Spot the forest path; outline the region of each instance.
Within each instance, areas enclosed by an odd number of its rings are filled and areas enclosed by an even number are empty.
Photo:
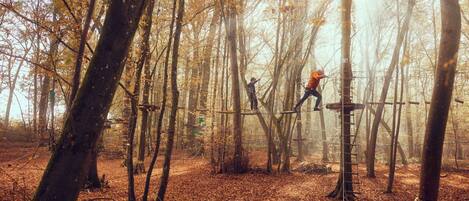
[[[166,200],[205,200],[246,200],[253,201],[276,200],[330,200],[324,197],[335,186],[337,174],[320,175],[299,173],[267,175],[261,171],[255,171],[241,175],[225,174],[212,174],[207,160],[200,157],[191,157],[177,151],[173,158],[170,181]],[[50,153],[44,147],[36,151],[34,146],[27,147],[16,145],[0,143],[0,201],[16,201],[27,200],[31,197],[47,163]],[[387,167],[378,163],[377,170],[377,178],[369,179],[364,177],[365,173],[364,165],[360,166],[359,200],[413,200],[418,192],[418,177],[419,165],[400,166],[397,168],[396,181],[393,194],[383,194],[387,180]],[[105,174],[110,187],[93,192],[89,191],[80,192],[79,200],[90,200],[98,198],[105,198],[109,200],[126,200],[127,193],[126,170],[121,165],[123,160],[113,158],[104,154],[99,159],[98,167],[100,175]],[[440,200],[467,200],[469,196],[469,172],[442,172],[440,195]],[[260,152],[252,152],[251,157],[251,162],[256,169],[263,168],[264,154]],[[157,167],[152,176],[152,192],[157,188],[158,180],[161,173],[161,155],[158,161]],[[145,174],[135,176],[137,197],[142,196]],[[31,157],[33,152],[37,152],[35,156]],[[292,162],[294,168],[298,163]]]

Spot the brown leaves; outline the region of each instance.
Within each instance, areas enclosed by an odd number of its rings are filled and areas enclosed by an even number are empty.
[[[174,155],[171,170],[166,200],[217,200],[320,200],[328,200],[324,196],[335,187],[337,173],[323,175],[298,173],[269,175],[262,171],[253,171],[249,173],[239,175],[225,174],[212,174],[207,159],[200,157],[191,157],[179,152]],[[33,148],[20,148],[26,145],[7,146],[1,143],[0,148],[0,168],[9,174],[0,173],[0,200],[22,200],[22,194],[29,196],[32,195],[47,163],[50,153],[42,147],[38,153],[39,157],[31,159],[27,157],[20,160],[11,160],[33,152]],[[361,194],[357,196],[359,200],[413,200],[418,191],[419,165],[410,165],[406,167],[397,167],[396,172],[396,182],[393,194],[384,194],[387,178],[387,167],[383,165],[377,165],[377,179],[366,179],[364,166],[360,165],[359,186],[354,185]],[[90,200],[101,198],[108,200],[127,200],[127,180],[125,168],[121,166],[121,158],[109,157],[109,153],[103,153],[98,160],[99,175],[105,174],[110,187],[94,191],[82,191],[78,200]],[[469,172],[451,172],[443,171],[448,176],[441,179],[440,200],[463,200],[469,196]],[[158,188],[161,169],[161,160],[159,160],[151,180],[150,200],[154,199],[155,192]],[[255,168],[263,170],[265,166],[265,152],[255,151],[250,154],[250,158]],[[136,175],[136,189],[137,199],[141,199],[145,175]],[[17,164],[23,164],[26,160],[32,160],[22,168],[14,168]],[[303,166],[293,162],[293,168]],[[314,164],[314,159],[310,159],[313,163],[304,163],[303,168],[308,164]],[[337,164],[333,169],[337,171]]]

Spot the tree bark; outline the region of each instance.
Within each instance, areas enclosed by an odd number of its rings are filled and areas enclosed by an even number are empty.
[[[161,177],[160,186],[158,191],[156,201],[163,201],[167,187],[169,178],[170,166],[172,151],[173,146],[174,142],[175,126],[178,106],[179,94],[177,83],[177,73],[179,50],[180,37],[181,33],[183,17],[184,13],[184,0],[179,0],[179,5],[178,5],[176,25],[175,31],[173,51],[172,55],[171,76],[171,84],[172,100],[171,98],[172,105],[169,122],[168,131],[168,137],[166,146],[166,150],[163,167],[163,172]]]
[[[95,52],[91,60],[82,85],[78,92],[74,103],[66,117],[61,137],[44,173],[33,199],[35,201],[52,201],[73,200],[77,199],[80,188],[84,181],[88,172],[88,168],[91,158],[91,153],[95,146],[98,138],[101,132],[122,72],[124,65],[123,61],[128,52],[128,48],[132,40],[144,6],[144,0],[138,0],[134,1],[111,1],[108,9],[103,27],[103,31],[97,44]]]
[[[45,73],[42,80],[39,103],[38,110],[39,108],[38,119],[38,131],[42,142],[44,138],[47,134],[47,116],[48,102],[50,86],[50,76],[46,74]],[[50,44],[50,48],[48,53],[47,62],[48,68],[51,69],[53,65],[54,67],[55,65],[55,57],[57,53],[59,44],[59,39],[57,38],[52,38]],[[53,21],[55,22],[57,21],[55,8],[54,7]]]
[[[225,18],[225,24],[227,36],[229,47],[231,69],[232,87],[232,92],[233,108],[234,112],[233,119],[233,137],[234,142],[233,171],[236,173],[241,173],[247,170],[243,165],[243,153],[242,138],[241,115],[240,86],[239,77],[238,61],[237,50],[237,28],[236,5],[233,0],[229,0],[227,6]]]
[[[7,129],[9,127],[10,121],[9,123],[10,118],[10,114],[13,97],[16,86],[17,80],[19,76],[19,73],[23,65],[24,61],[22,59],[17,67],[15,74],[13,76],[13,80],[11,80],[11,74],[12,68],[9,70],[8,75],[8,81],[9,91],[5,113],[4,125]],[[26,57],[30,50],[30,48],[28,48],[23,56],[23,58]],[[14,63],[14,59],[10,61]],[[13,63],[11,63],[11,66],[13,66]]]
[[[210,74],[211,72],[210,67],[212,51],[214,43],[215,38],[216,30],[219,20],[219,8],[216,3],[214,10],[213,16],[209,27],[209,31],[207,37],[207,42],[204,48],[204,51],[202,57],[202,63],[201,67],[202,75],[199,104],[201,108],[202,110],[203,108],[202,114],[206,115],[206,113],[205,109],[209,109],[207,107],[208,93],[208,89],[210,81]]]
[[[461,16],[459,2],[458,0],[441,0],[441,16],[442,22],[440,46],[432,97],[431,101],[428,121],[426,126],[420,178],[419,199],[422,200],[437,201],[438,195],[442,155],[445,132],[452,95],[457,62],[459,45],[461,32]]]
[[[90,188],[92,189],[97,188],[101,188],[101,182],[99,178],[97,165],[98,151],[98,147],[95,147],[91,152],[91,159],[87,176],[87,180],[85,184],[85,188]]]
[[[404,83],[405,83],[406,103],[406,127],[407,137],[408,151],[408,155],[409,159],[414,157],[414,146],[413,133],[412,116],[411,105],[409,104],[411,95],[410,80],[409,68],[406,68]]]
[[[329,156],[329,149],[327,141],[326,126],[325,127],[324,111],[322,110],[319,111],[320,127],[321,131],[322,147],[322,161],[326,162],[329,161],[328,154]],[[320,103],[320,107],[323,108],[323,103]],[[322,92],[322,89],[319,87],[320,92]]]
[[[395,114],[397,111],[393,111],[393,116],[398,120],[393,120],[394,128],[394,132],[391,137],[391,151],[390,155],[389,174],[387,189],[386,193],[391,193],[394,181],[395,169],[397,154],[396,155],[400,129],[401,121],[402,107],[402,103],[396,106],[398,86],[399,74],[400,73],[401,82],[400,85],[400,93],[399,98],[400,98],[399,102],[401,103],[403,102],[404,88],[404,69],[406,60],[402,59],[400,67],[398,66],[396,70],[396,75],[394,105],[394,110],[398,107],[397,118]],[[408,36],[407,36],[404,43],[403,52],[403,58],[405,58],[408,53]],[[402,72],[399,71],[401,67]]]
[[[88,8],[86,17],[80,37],[80,43],[77,55],[76,54],[75,68],[70,96],[69,98],[68,109],[71,106],[78,90],[80,82],[81,69],[83,57],[85,49],[85,45],[87,40],[87,36],[90,25],[91,19],[93,14],[95,3],[96,0],[90,0],[90,3]]]
[[[345,200],[354,200],[355,196],[353,190],[353,183],[351,149],[352,149],[351,142],[351,114],[351,110],[342,106],[340,113],[341,119],[342,138],[341,141],[341,166],[338,181],[335,189],[327,196],[333,198]],[[353,76],[352,72],[350,50],[351,44],[351,40],[350,36],[351,32],[351,12],[352,0],[341,0],[342,38],[342,47],[341,88],[341,104],[348,104],[352,103],[351,96],[351,81]]]
[[[157,161],[157,157],[158,155],[161,142],[161,137],[163,124],[164,114],[166,109],[168,82],[168,74],[169,58],[171,50],[173,37],[170,37],[173,35],[173,31],[176,15],[176,5],[178,1],[174,0],[172,7],[172,16],[170,25],[169,30],[168,40],[165,58],[164,66],[163,79],[163,83],[162,100],[161,107],[157,121],[155,149],[152,157],[146,177],[144,191],[142,199],[144,201],[146,201],[148,196],[150,183],[152,172]],[[177,105],[172,107],[177,107]]]
[[[201,73],[200,64],[199,59],[200,61],[199,44],[201,43],[200,38],[201,26],[197,24],[192,26],[194,26],[193,30],[194,40],[194,47],[192,52],[193,54],[193,63],[189,66],[185,67],[190,68],[190,72],[191,76],[190,75],[189,90],[189,94],[187,108],[187,121],[186,128],[187,144],[190,151],[192,155],[198,155],[202,154],[202,147],[196,140],[196,119],[197,107],[199,96],[199,91],[201,79],[200,75]]]
[[[148,122],[149,108],[149,97],[151,80],[150,63],[151,56],[150,49],[150,36],[152,24],[152,16],[154,5],[154,0],[150,0],[146,7],[146,14],[142,17],[141,26],[142,31],[141,52],[141,57],[137,67],[141,71],[143,67],[144,74],[143,81],[144,82],[142,94],[141,113],[141,123],[139,139],[138,144],[137,163],[134,171],[136,174],[145,172],[145,167],[144,167],[146,136]],[[136,91],[141,89],[137,88]],[[141,79],[138,76],[137,79]]]

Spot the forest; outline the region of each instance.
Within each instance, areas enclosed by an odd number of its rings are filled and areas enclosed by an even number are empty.
[[[322,200],[373,200],[458,201],[469,200],[469,59],[469,0],[154,0],[0,0],[0,201],[80,201],[247,200],[311,201]]]

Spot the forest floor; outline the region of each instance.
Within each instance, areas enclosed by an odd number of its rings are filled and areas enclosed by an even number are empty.
[[[324,196],[334,188],[337,178],[337,172],[323,175],[317,174],[307,174],[296,172],[289,174],[277,174],[269,175],[259,171],[253,171],[249,173],[239,175],[225,174],[212,174],[207,160],[201,157],[190,157],[177,150],[172,160],[170,180],[166,200],[267,200],[331,200]],[[36,149],[33,145],[27,146],[23,144],[0,143],[0,201],[18,201],[30,199],[46,166],[50,155],[46,148]],[[366,179],[364,165],[360,165],[360,172],[358,189],[359,193],[358,200],[414,200],[418,191],[419,166],[415,165],[398,166],[396,176],[393,194],[383,194],[387,180],[387,167],[382,164],[377,164],[377,177],[373,179]],[[123,160],[105,155],[100,157],[98,166],[100,174],[105,174],[110,186],[96,191],[82,191],[78,200],[126,200],[126,190],[127,186],[126,169],[121,166]],[[441,181],[440,200],[469,200],[469,172],[451,172],[443,171]],[[263,162],[265,162],[262,152],[253,152],[251,156],[251,162],[256,169],[264,168]],[[158,166],[152,177],[151,196],[153,197],[161,170],[161,163],[162,155],[158,161]],[[136,175],[136,193],[140,198],[142,194],[145,174]],[[299,163],[293,162],[292,166],[296,167]]]

